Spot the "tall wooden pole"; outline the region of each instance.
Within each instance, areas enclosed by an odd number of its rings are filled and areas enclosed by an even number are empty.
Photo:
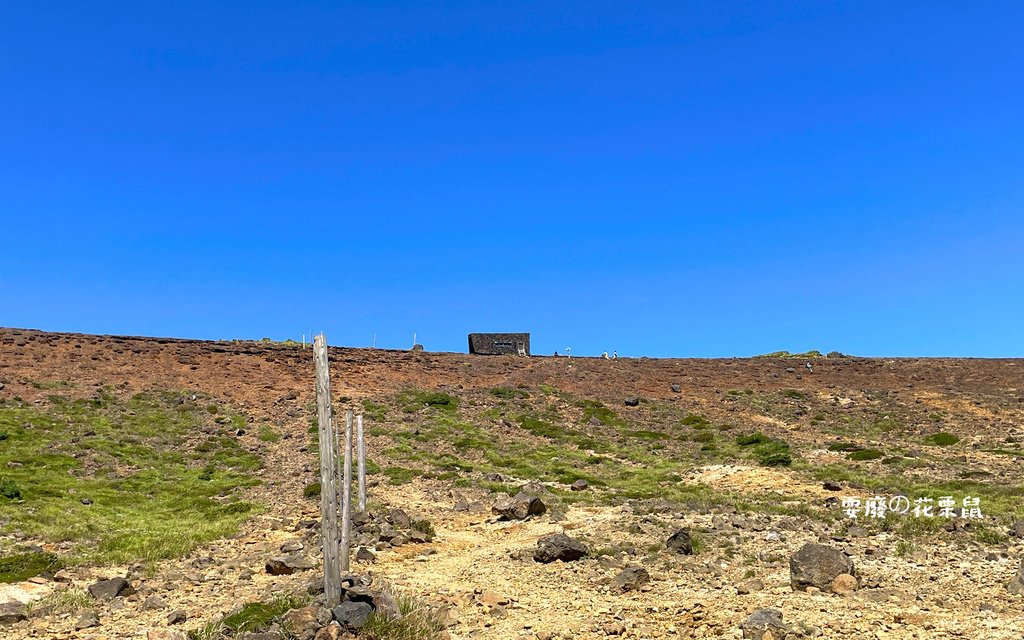
[[[330,380],[325,336],[321,333],[314,338],[314,357],[316,380],[321,488],[322,539],[324,562],[324,586],[327,607],[333,607],[339,603],[341,594],[338,540],[337,533],[338,493],[337,489],[338,471],[337,450],[332,406],[330,396]]]
[[[352,477],[352,423],[353,413],[350,409],[346,414],[343,482],[342,487],[342,519],[340,556],[341,560],[341,570],[347,572],[350,568],[351,491]]]
[[[359,511],[366,512],[366,481],[365,458],[365,446],[363,424],[363,416],[359,415],[356,419],[357,467],[358,505]]]

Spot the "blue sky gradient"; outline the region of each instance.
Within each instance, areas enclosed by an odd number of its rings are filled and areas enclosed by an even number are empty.
[[[742,356],[777,350],[836,350],[861,355],[1024,356],[1024,37],[1024,5],[1017,3],[706,2],[642,3],[288,3],[1,3],[0,218],[5,237],[0,254],[0,325],[80,332],[213,338],[295,338],[323,329],[332,344],[407,348],[415,333],[428,350],[464,351],[469,331],[531,331],[535,353],[616,351],[629,356]]]

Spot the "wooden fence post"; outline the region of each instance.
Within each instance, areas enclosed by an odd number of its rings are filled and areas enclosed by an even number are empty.
[[[358,498],[358,505],[359,511],[366,512],[366,481],[365,458],[365,446],[363,424],[363,416],[359,415],[356,419],[357,474]]]
[[[329,608],[340,603],[340,572],[338,552],[337,502],[338,494],[337,488],[338,472],[337,449],[330,393],[330,380],[325,336],[321,333],[314,338],[314,355],[318,417],[319,451],[321,478],[321,504],[324,583],[326,603]]]
[[[352,480],[352,425],[353,411],[347,410],[346,416],[343,481],[342,488],[342,519],[340,556],[341,560],[341,571],[350,571],[351,488]]]

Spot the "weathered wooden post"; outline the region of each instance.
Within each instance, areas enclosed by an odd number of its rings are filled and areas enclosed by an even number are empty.
[[[318,417],[319,451],[321,478],[321,502],[324,585],[327,607],[336,606],[340,601],[340,577],[337,518],[338,508],[338,470],[337,447],[330,393],[330,379],[328,365],[327,348],[325,336],[321,333],[314,338],[314,355]]]
[[[351,489],[352,479],[352,425],[353,411],[347,410],[346,416],[343,481],[342,488],[342,519],[340,556],[341,560],[341,570],[347,572],[350,568]]]
[[[359,415],[356,419],[357,467],[358,507],[361,512],[366,511],[366,481],[365,458],[365,448],[363,424],[363,416]]]

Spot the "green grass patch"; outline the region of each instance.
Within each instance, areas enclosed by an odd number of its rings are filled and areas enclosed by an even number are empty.
[[[769,442],[772,439],[758,431],[753,433],[744,435],[737,436],[735,439],[736,444],[740,446],[746,446],[762,444]]]
[[[9,491],[21,497],[0,501],[0,519],[30,536],[53,542],[72,542],[68,562],[122,563],[180,557],[202,543],[234,534],[238,525],[258,509],[233,497],[238,489],[259,483],[252,473],[261,466],[260,458],[244,449],[221,428],[203,404],[186,399],[192,394],[151,392],[120,400],[104,389],[92,399],[71,400],[62,398],[40,406],[8,401],[0,405],[0,429],[10,435],[0,448],[0,463]],[[222,430],[208,435],[196,445],[194,438],[205,431]]]
[[[876,449],[860,449],[849,452],[847,456],[849,460],[858,461],[869,461],[878,459],[882,457],[882,452]]]
[[[375,612],[371,613],[365,625],[359,633],[375,640],[432,640],[441,637],[446,627],[442,614],[437,609],[426,606],[413,597],[401,594],[394,594],[401,615],[397,619]]]
[[[681,419],[681,424],[695,429],[706,429],[711,427],[711,424],[709,420],[703,416],[696,414],[688,414]]]
[[[415,389],[402,392],[398,396],[398,401],[402,406],[404,411],[408,413],[414,413],[426,407],[447,411],[456,411],[458,407],[458,400],[454,397],[446,393],[438,391],[420,390]]]
[[[524,389],[505,387],[497,387],[490,390],[491,395],[501,399],[509,400],[518,398],[523,399],[529,398],[530,394]]]
[[[400,485],[408,483],[414,478],[422,474],[421,472],[414,469],[406,468],[398,466],[389,466],[382,469],[381,473],[388,478],[390,485]]]
[[[955,445],[959,442],[959,438],[951,433],[943,432],[939,432],[926,437],[925,441],[929,444],[942,447]]]
[[[283,596],[266,603],[262,602],[248,602],[237,611],[226,616],[220,620],[206,625],[188,633],[190,640],[217,640],[238,637],[248,632],[257,632],[265,630],[273,625],[281,623],[282,616],[290,610],[307,606],[312,599],[307,596]]]
[[[20,582],[39,575],[44,572],[53,573],[59,570],[63,566],[56,555],[40,552],[24,552],[0,557],[0,583],[11,583]]]
[[[259,440],[271,443],[281,441],[281,435],[274,430],[270,425],[261,425],[259,435]]]
[[[626,426],[625,421],[618,416],[614,411],[598,401],[585,399],[578,399],[575,403],[577,407],[582,408],[581,422],[587,423],[594,419],[600,422],[601,425],[622,427]]]

